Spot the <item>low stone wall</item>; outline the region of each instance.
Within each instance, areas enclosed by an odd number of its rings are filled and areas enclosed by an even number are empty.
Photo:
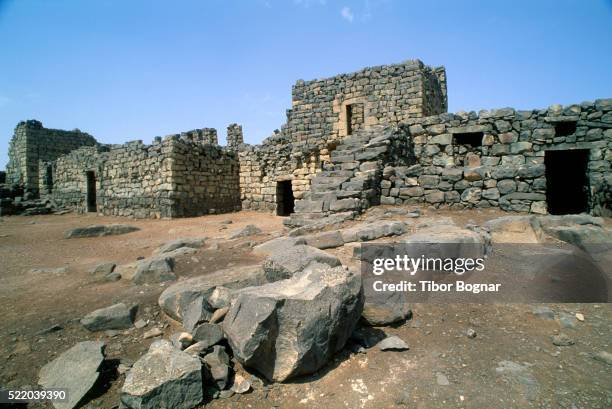
[[[443,205],[458,209],[476,207],[499,207],[503,210],[538,213],[547,213],[547,185],[545,159],[545,151],[585,149],[589,150],[587,174],[589,194],[589,210],[596,215],[610,214],[610,197],[612,149],[612,99],[560,107],[556,105],[544,110],[519,111],[509,108],[487,111],[438,115],[406,122],[413,143],[417,164],[409,167],[385,167],[381,188],[383,204],[408,204],[422,202],[438,207]]]

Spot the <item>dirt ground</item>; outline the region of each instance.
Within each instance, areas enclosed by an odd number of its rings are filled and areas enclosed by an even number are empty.
[[[99,339],[106,342],[106,355],[110,363],[105,375],[106,383],[93,392],[86,407],[111,408],[116,406],[124,376],[116,373],[116,364],[135,362],[148,348],[153,339],[143,339],[143,333],[155,326],[161,327],[166,338],[181,329],[178,324],[165,317],[157,304],[158,296],[168,284],[135,286],[128,278],[138,257],[149,257],[160,244],[176,238],[207,237],[206,245],[195,254],[178,261],[176,273],[181,278],[203,275],[220,269],[261,263],[261,259],[252,254],[251,246],[286,232],[280,217],[245,211],[231,214],[172,220],[141,220],[74,214],[22,217],[4,217],[0,223],[0,382],[3,387],[22,388],[36,385],[39,368],[79,341]],[[573,328],[562,328],[558,320],[545,320],[533,314],[534,304],[444,304],[414,304],[412,319],[399,326],[379,328],[389,335],[399,335],[411,348],[402,352],[383,352],[373,347],[364,354],[343,350],[331,364],[312,376],[281,384],[265,385],[253,378],[253,392],[207,402],[205,407],[216,408],[377,408],[398,407],[421,408],[612,408],[612,366],[592,357],[602,351],[612,352],[612,307],[608,304],[547,304],[556,314],[584,314],[584,322],[576,321]],[[90,333],[78,323],[85,314],[117,302],[139,304],[137,318],[148,322],[146,328]],[[95,238],[63,239],[63,232],[72,227],[121,222],[139,227],[140,231],[123,235]],[[451,216],[459,226],[468,223],[480,224],[489,219],[507,214],[494,209],[457,212],[423,210],[429,216]],[[124,279],[109,283],[88,272],[97,263],[115,261]],[[228,236],[248,224],[254,224],[263,230],[263,234],[230,241]],[[560,348],[552,344],[550,337],[561,332],[566,334],[576,343]],[[466,336],[467,329],[475,330],[476,337]],[[28,407],[51,407],[33,403]],[[343,256],[341,249],[330,252]]]

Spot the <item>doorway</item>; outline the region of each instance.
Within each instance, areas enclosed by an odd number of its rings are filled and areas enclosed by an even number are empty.
[[[277,202],[277,216],[288,216],[294,212],[294,197],[292,189],[292,185],[291,180],[277,182],[276,194]]]
[[[46,170],[45,179],[45,183],[47,190],[48,194],[52,193],[53,189],[53,170],[51,165],[47,165]]]
[[[588,212],[589,208],[589,181],[587,172],[588,168],[589,149],[580,149],[578,150],[549,150],[545,152],[546,181],[546,193],[548,212],[553,215],[574,214]]]
[[[86,171],[87,185],[87,212],[97,212],[96,195],[96,180],[94,171]]]

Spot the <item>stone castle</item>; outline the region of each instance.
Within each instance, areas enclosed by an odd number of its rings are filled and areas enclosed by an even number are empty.
[[[292,90],[292,105],[284,125],[260,145],[244,145],[241,125],[233,124],[227,128],[227,147],[218,146],[217,131],[210,127],[157,138],[149,146],[137,140],[120,145],[105,145],[84,132],[46,129],[36,120],[20,122],[10,143],[4,188],[0,190],[0,213],[9,214],[30,199],[45,203],[45,207],[140,218],[185,217],[247,209],[265,211],[288,217],[288,225],[299,226],[329,215],[351,218],[373,205],[426,203],[436,207],[446,206],[453,209],[498,207],[507,211],[546,214],[586,213],[609,216],[611,199],[612,123],[612,98],[565,106],[555,105],[543,110],[520,111],[509,108],[488,111],[447,113],[447,89],[445,68],[427,66],[416,60],[393,65],[373,67],[325,79],[297,81]]]

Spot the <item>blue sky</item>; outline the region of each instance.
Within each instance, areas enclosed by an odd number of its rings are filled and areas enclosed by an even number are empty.
[[[510,106],[529,109],[612,96],[612,2],[601,0],[483,1],[361,0],[355,1],[309,0],[194,1],[116,0],[0,0],[0,169],[6,165],[8,144],[17,121],[34,118],[41,120],[46,127],[85,130],[104,143],[120,143],[138,138],[150,143],[153,137],[203,127],[216,127],[223,142],[229,122],[242,123],[247,143],[258,143],[285,121],[285,110],[291,106],[291,85],[298,79],[314,79],[357,70],[366,66],[393,63],[417,57],[430,65],[446,65],[448,82],[449,111],[486,109]]]

